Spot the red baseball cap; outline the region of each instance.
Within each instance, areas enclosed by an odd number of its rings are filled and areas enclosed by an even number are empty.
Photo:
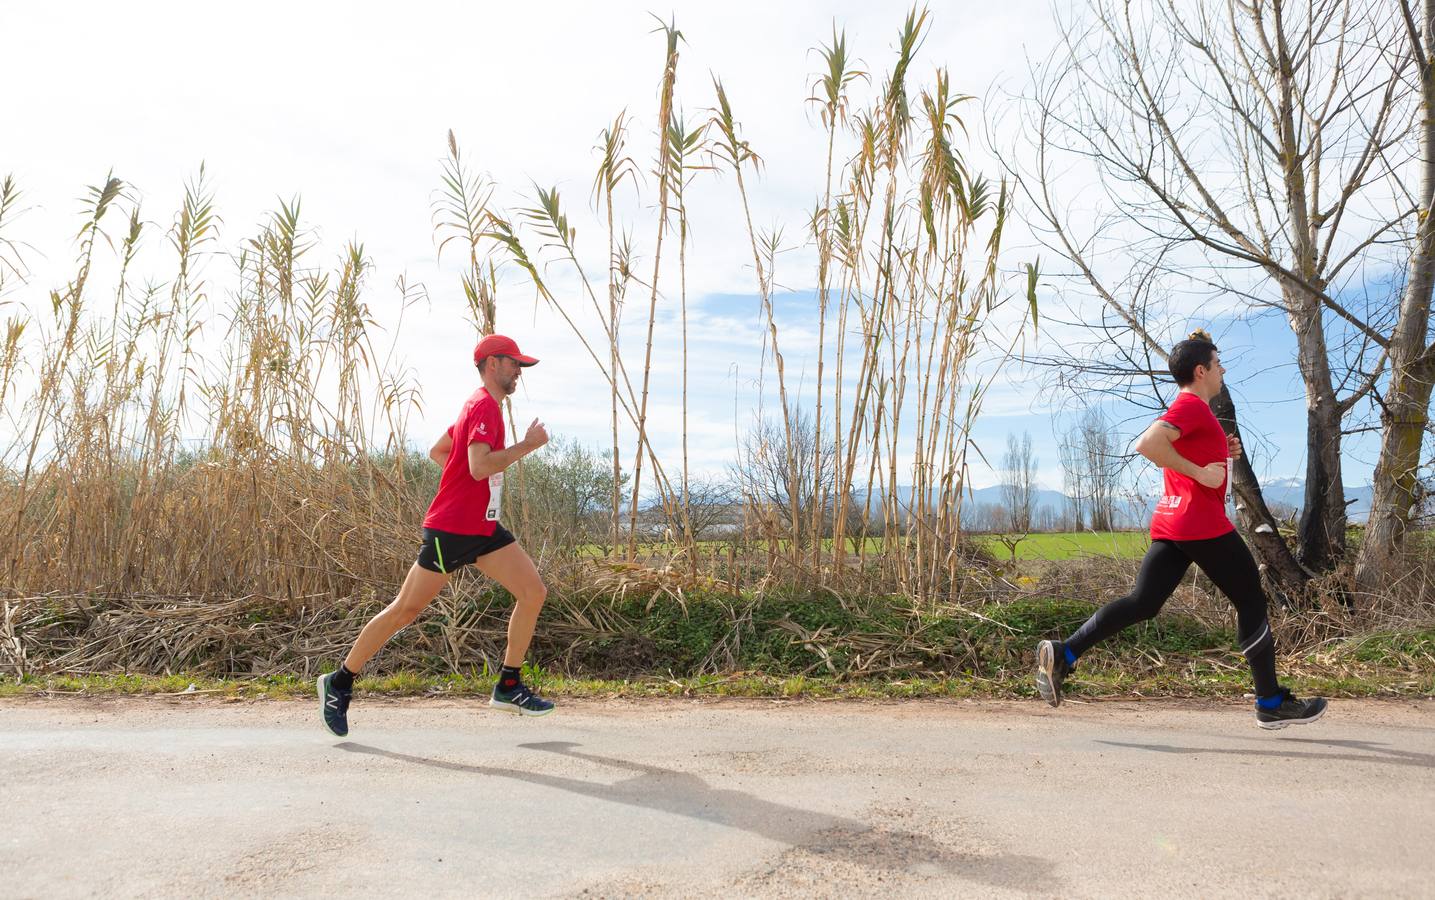
[[[492,334],[481,338],[474,351],[473,358],[476,365],[480,364],[482,360],[490,356],[506,356],[514,359],[521,366],[531,366],[537,364],[540,360],[522,354],[516,342],[504,335]]]

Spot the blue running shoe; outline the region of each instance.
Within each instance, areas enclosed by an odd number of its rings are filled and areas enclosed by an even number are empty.
[[[343,690],[332,685],[335,673],[329,673],[318,677],[316,684],[317,693],[321,703],[321,714],[324,725],[334,736],[343,737],[348,735],[347,712],[352,696],[352,690]]]
[[[507,711],[526,716],[543,716],[553,711],[555,704],[540,697],[520,681],[510,690],[504,691],[496,684],[489,703],[491,708]]]

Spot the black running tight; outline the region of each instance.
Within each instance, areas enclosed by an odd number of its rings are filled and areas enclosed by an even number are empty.
[[[1133,593],[1103,606],[1064,643],[1078,656],[1097,643],[1132,625],[1156,616],[1194,562],[1236,607],[1238,618],[1238,636],[1241,648],[1252,670],[1256,694],[1261,697],[1273,696],[1279,692],[1274,659],[1274,643],[1267,617],[1267,601],[1261,586],[1258,568],[1245,543],[1234,530],[1223,536],[1207,540],[1189,541],[1154,540],[1143,561]]]

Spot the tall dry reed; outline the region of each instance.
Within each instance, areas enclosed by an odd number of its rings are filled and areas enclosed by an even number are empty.
[[[959,525],[971,432],[995,370],[1013,329],[997,317],[1012,298],[999,263],[1009,198],[966,167],[961,96],[941,71],[924,87],[911,79],[928,14],[914,10],[905,20],[888,73],[865,103],[854,94],[867,80],[836,30],[812,83],[826,150],[814,168],[816,203],[808,229],[815,257],[815,309],[793,314],[774,277],[784,232],[753,227],[759,156],[723,83],[714,76],[704,118],[684,118],[678,79],[681,31],[663,22],[652,162],[652,220],[620,221],[614,194],[642,189],[629,138],[633,118],[620,112],[600,136],[592,198],[607,240],[605,272],[589,274],[577,247],[577,228],[556,189],[537,188],[511,211],[497,204],[497,187],[449,133],[431,208],[436,251],[459,254],[467,315],[475,332],[493,331],[502,320],[499,293],[517,272],[576,335],[609,391],[611,448],[603,545],[636,560],[641,549],[684,557],[690,577],[713,555],[697,544],[688,438],[690,183],[704,171],[728,175],[745,230],[711,239],[738,242],[752,262],[765,361],[758,379],[776,392],[776,427],[762,434],[783,486],[775,497],[742,483],[749,549],[780,577],[837,585],[868,571],[918,598],[956,589],[961,564]],[[296,198],[282,203],[249,233],[230,237],[202,167],[161,235],[142,214],[123,181],[109,175],[86,194],[72,274],[46,305],[9,317],[0,348],[0,403],[17,433],[0,448],[0,557],[8,590],[72,589],[214,596],[263,595],[291,600],[391,590],[409,560],[411,523],[433,486],[431,465],[413,450],[407,428],[421,400],[414,377],[394,351],[402,335],[377,329],[370,307],[374,292],[394,293],[402,309],[426,296],[420,286],[374,287],[372,263],[356,240],[336,254],[321,247]],[[660,305],[677,302],[681,459],[664,459],[653,440],[650,412]],[[20,191],[10,178],[0,184],[0,301],[26,290],[22,245],[12,235]],[[804,402],[788,364],[792,326],[816,319],[816,382]],[[625,299],[635,283],[647,296],[635,323],[644,340],[620,344]],[[556,262],[576,273],[581,297],[557,299],[542,274]],[[140,257],[169,269],[159,284],[130,277]],[[114,253],[115,282],[91,284],[97,254]],[[519,518],[532,519],[525,478],[518,472]],[[645,279],[632,266],[640,254],[652,260]],[[653,504],[666,526],[646,524]]]

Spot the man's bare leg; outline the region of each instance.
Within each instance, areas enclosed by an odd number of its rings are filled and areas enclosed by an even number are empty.
[[[397,596],[387,607],[367,623],[339,669],[319,676],[316,683],[322,718],[326,728],[337,737],[348,735],[347,711],[352,695],[354,677],[394,634],[413,621],[429,604],[450,579],[450,575],[432,572],[415,564],[411,567]]]
[[[344,666],[348,671],[356,674],[382,647],[397,632],[414,621],[451,579],[451,574],[433,572],[414,564],[410,569],[397,596],[389,605],[366,624],[344,662]]]
[[[536,622],[546,598],[547,590],[532,560],[518,543],[514,542],[496,551],[479,557],[473,565],[483,574],[498,583],[514,596],[516,602],[509,621],[504,666],[521,667],[534,633]]]
[[[474,564],[481,572],[507,589],[515,598],[515,605],[508,624],[508,641],[504,659],[489,705],[494,708],[529,716],[541,716],[552,712],[555,705],[537,695],[522,682],[521,667],[533,635],[537,619],[546,598],[546,590],[533,562],[519,544],[513,543],[481,557]]]

